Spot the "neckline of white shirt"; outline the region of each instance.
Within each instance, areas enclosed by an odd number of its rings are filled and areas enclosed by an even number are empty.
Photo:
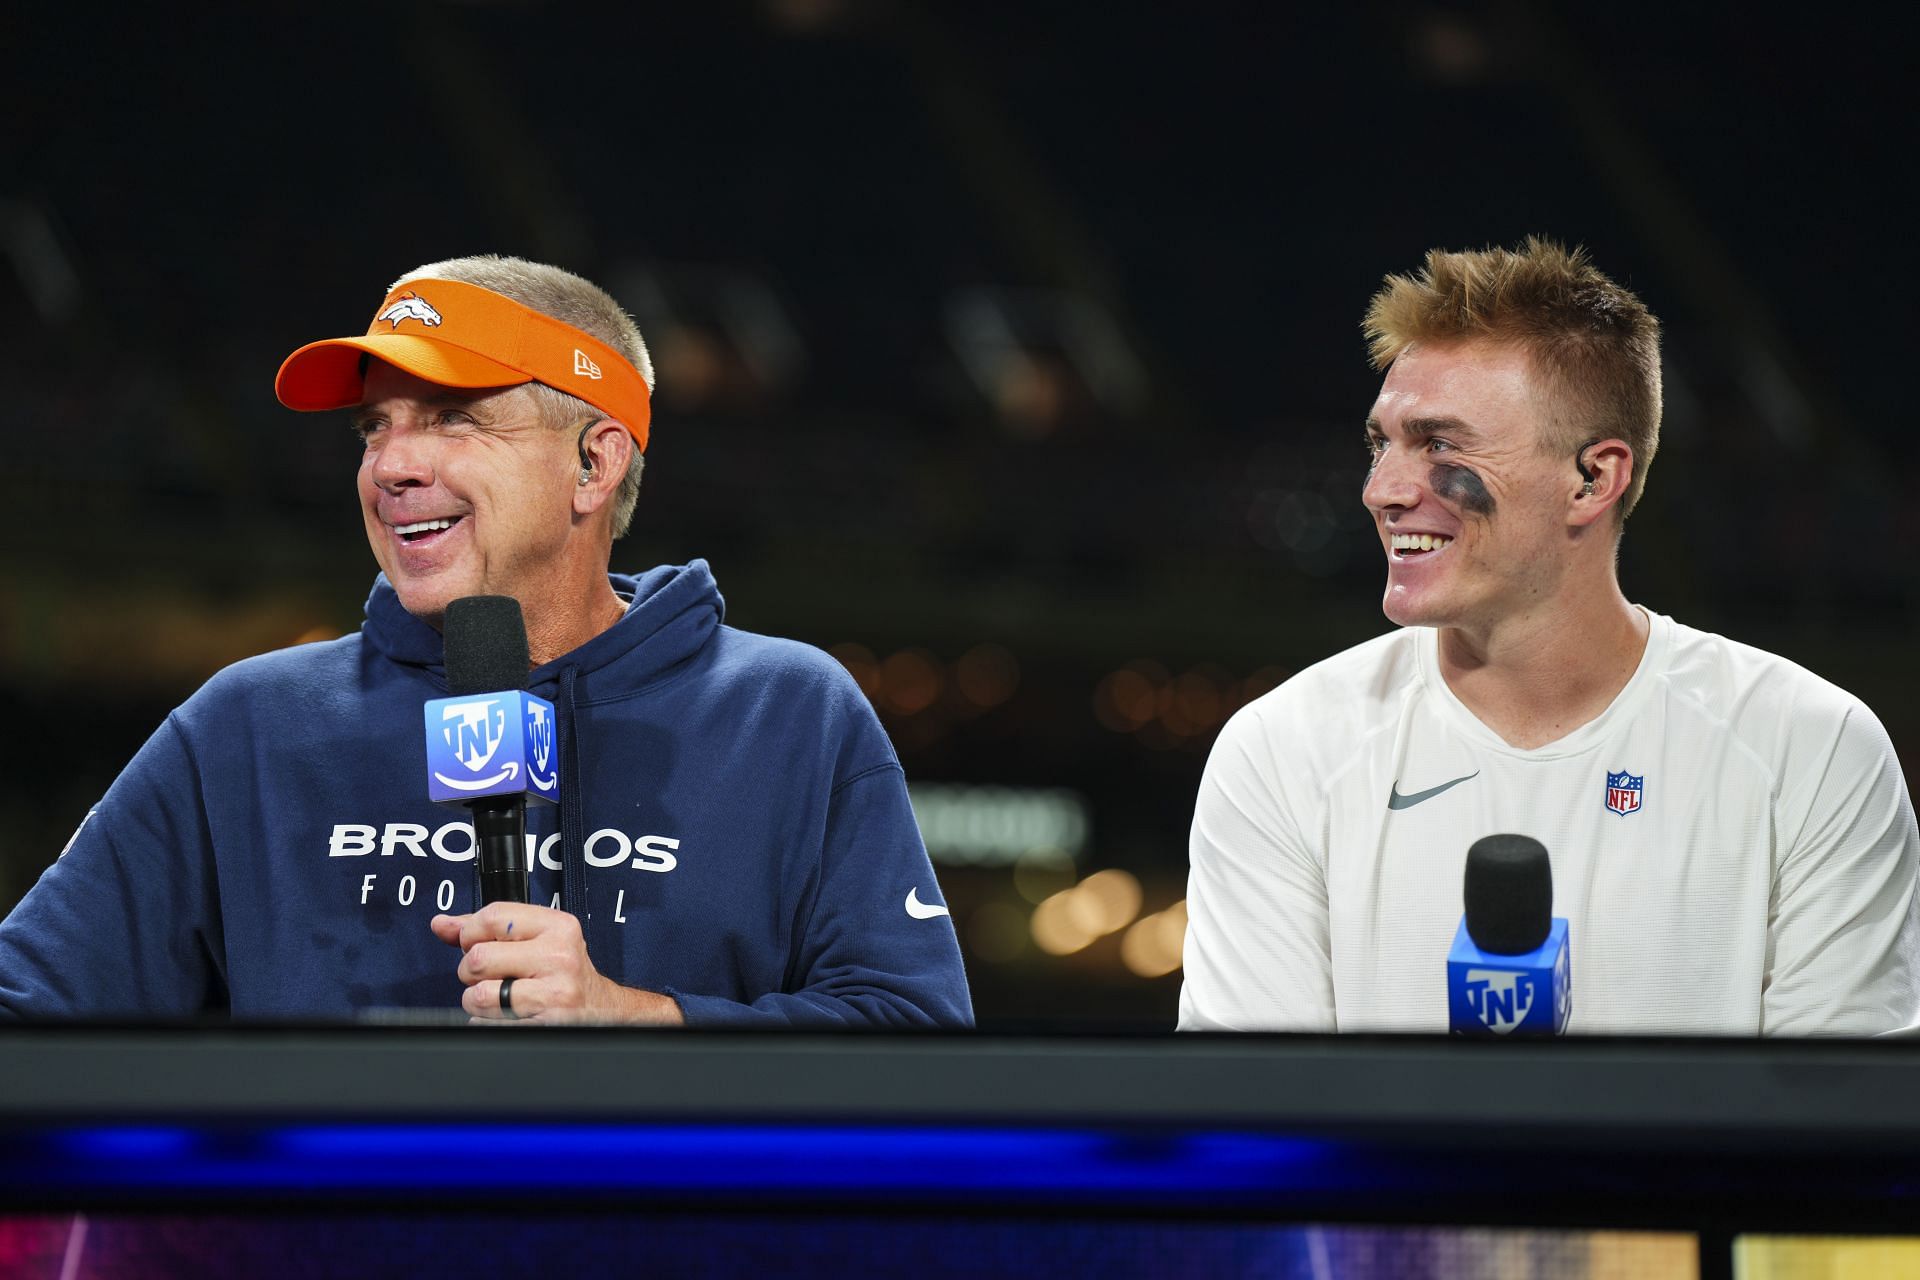
[[[1456,696],[1439,669],[1437,628],[1415,628],[1419,678],[1455,726],[1481,746],[1518,759],[1547,760],[1584,754],[1600,745],[1615,722],[1631,716],[1654,681],[1656,672],[1664,668],[1672,638],[1672,619],[1639,605],[1635,605],[1649,620],[1648,638],[1642,656],[1631,678],[1601,714],[1561,738],[1537,748],[1514,747],[1481,720]]]

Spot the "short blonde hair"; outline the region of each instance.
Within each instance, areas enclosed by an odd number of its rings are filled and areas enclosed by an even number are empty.
[[[510,256],[476,255],[426,264],[402,275],[389,289],[416,278],[451,280],[479,286],[568,324],[607,344],[626,358],[642,376],[650,390],[655,386],[654,370],[643,338],[633,320],[611,295],[584,278],[560,268]],[[578,427],[590,419],[607,417],[603,412],[566,392],[538,382],[530,384],[544,422],[555,429]],[[617,539],[627,533],[637,501],[645,457],[636,451],[616,496],[612,514],[612,535]]]
[[[1621,438],[1633,449],[1634,475],[1618,509],[1623,521],[1639,500],[1658,443],[1662,404],[1659,322],[1635,294],[1594,268],[1584,248],[1569,249],[1544,238],[1529,237],[1518,250],[1430,251],[1417,275],[1389,275],[1370,303],[1363,322],[1373,366],[1383,372],[1409,345],[1480,339],[1511,345],[1524,352],[1549,405],[1542,446],[1571,453],[1592,439]]]

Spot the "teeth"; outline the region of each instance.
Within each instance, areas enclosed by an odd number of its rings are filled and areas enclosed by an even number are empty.
[[[436,519],[394,527],[395,534],[406,535],[451,528],[454,521],[447,519]]]
[[[1427,534],[1391,534],[1391,546],[1395,552],[1431,551],[1445,548],[1453,540],[1449,537]]]

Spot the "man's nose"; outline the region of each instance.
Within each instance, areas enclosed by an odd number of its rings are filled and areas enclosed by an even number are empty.
[[[1398,508],[1403,509],[1417,505],[1422,495],[1421,481],[1423,476],[1417,461],[1403,451],[1389,447],[1379,454],[1368,474],[1362,489],[1363,503],[1371,510],[1377,512]]]
[[[431,441],[422,433],[396,427],[387,430],[376,446],[370,465],[370,475],[375,484],[390,493],[409,487],[428,487],[435,481]]]

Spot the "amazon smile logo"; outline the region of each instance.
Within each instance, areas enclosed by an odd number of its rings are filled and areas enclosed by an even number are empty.
[[[499,772],[490,777],[472,780],[460,779],[450,777],[436,770],[433,775],[440,783],[457,790],[469,792],[478,792],[511,780],[517,776],[518,766],[516,762],[508,761]]]
[[[524,793],[530,801],[557,802],[558,788],[554,710],[549,702],[525,691],[504,691],[500,693],[430,700],[425,705],[426,748],[429,800],[463,804],[484,796]]]

